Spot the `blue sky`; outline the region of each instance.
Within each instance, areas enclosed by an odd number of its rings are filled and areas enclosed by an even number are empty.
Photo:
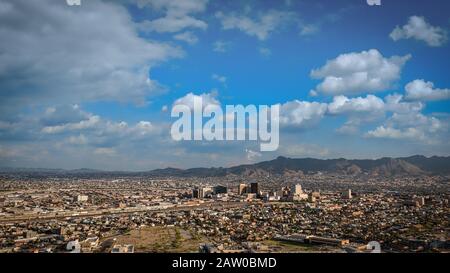
[[[96,168],[110,170],[143,170],[166,167],[228,166],[271,159],[277,156],[329,158],[374,158],[386,156],[431,155],[450,155],[449,131],[450,81],[448,76],[450,53],[449,49],[450,3],[444,0],[424,1],[382,1],[382,6],[370,6],[363,0],[315,1],[297,0],[286,1],[140,0],[85,0],[80,7],[67,6],[63,0],[51,1],[0,0],[0,65],[0,166],[64,168]],[[170,136],[170,109],[175,102],[186,100],[191,93],[221,104],[266,105],[280,104],[282,120],[280,148],[276,152],[260,153],[257,142],[174,142]]]

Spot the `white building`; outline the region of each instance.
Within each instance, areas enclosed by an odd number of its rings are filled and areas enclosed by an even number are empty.
[[[77,202],[84,202],[88,201],[88,196],[86,195],[78,195],[77,198]]]
[[[345,199],[351,199],[352,197],[352,193],[351,189],[349,189],[347,190],[342,193],[342,197]]]
[[[81,251],[81,246],[78,240],[74,240],[76,241],[70,241],[66,246],[66,250],[70,252],[71,253],[80,253]]]
[[[290,197],[291,201],[299,201],[304,200],[308,198],[308,196],[307,194],[303,192],[302,187],[300,184],[295,184],[297,185],[292,186],[290,193]]]
[[[134,253],[134,246],[130,244],[128,245],[114,245],[111,251],[111,253]]]

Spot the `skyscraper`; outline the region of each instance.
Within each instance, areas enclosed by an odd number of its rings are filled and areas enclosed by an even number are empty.
[[[351,189],[349,189],[347,190],[342,193],[342,197],[345,199],[351,199],[352,197],[352,193]]]
[[[292,201],[297,201],[304,200],[308,198],[308,196],[307,194],[303,192],[302,187],[300,184],[295,184],[297,185],[293,185],[290,190],[290,194],[289,199]]]
[[[251,182],[250,189],[250,193],[257,194],[258,194],[259,190],[259,186],[258,183],[254,182],[252,184]]]
[[[299,195],[303,193],[302,186],[299,184],[295,184],[297,185],[292,186],[291,190],[291,194],[294,195]]]
[[[199,198],[199,189],[195,188],[197,189],[193,189],[192,196],[194,198]]]
[[[238,195],[243,195],[241,194],[247,193],[247,185],[245,184],[240,184],[238,190]]]
[[[227,187],[223,186],[222,186],[218,185],[220,186],[215,186],[213,189],[213,193],[216,194],[223,194],[227,193]]]

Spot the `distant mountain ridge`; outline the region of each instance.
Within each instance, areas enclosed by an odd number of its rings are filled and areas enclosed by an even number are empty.
[[[429,158],[422,156],[414,156],[403,158],[384,158],[373,160],[362,160],[330,159],[324,160],[311,158],[295,159],[283,157],[279,157],[273,160],[258,163],[250,165],[242,165],[229,168],[213,168],[193,169],[183,170],[178,172],[178,176],[189,176],[193,173],[203,176],[220,176],[230,174],[242,175],[263,174],[283,174],[295,172],[308,173],[324,172],[331,173],[337,173],[351,175],[355,175],[365,173],[376,175],[390,176],[395,175],[407,175],[438,174],[445,175],[450,174],[450,157],[433,157]]]
[[[34,169],[12,168],[0,168],[0,172],[6,173],[13,172],[19,172],[52,173],[78,175],[101,174],[142,175],[161,177],[168,176],[191,177],[213,177],[231,175],[245,175],[250,176],[254,175],[275,174],[285,175],[294,174],[302,174],[322,172],[352,175],[356,175],[366,173],[372,175],[388,176],[401,175],[414,175],[431,174],[450,175],[450,157],[428,157],[417,155],[416,156],[397,158],[389,158],[387,157],[373,160],[367,159],[363,160],[333,159],[296,158],[279,157],[273,160],[261,162],[255,164],[241,165],[228,168],[200,168],[180,169],[174,168],[158,169],[150,171],[138,172],[111,172],[88,169],[67,170],[57,169]]]

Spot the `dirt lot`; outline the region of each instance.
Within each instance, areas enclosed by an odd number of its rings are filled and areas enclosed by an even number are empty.
[[[305,244],[301,244],[290,242],[285,242],[273,240],[269,240],[262,242],[262,243],[268,246],[272,249],[273,252],[288,253],[304,253],[311,252],[315,253],[332,252],[338,252],[342,251],[338,248],[330,246],[324,246]]]
[[[133,244],[135,248],[135,252],[149,252],[153,253],[158,252],[183,253],[194,252],[198,252],[199,245],[206,242],[206,241],[196,237],[189,231],[181,229],[177,227],[145,227],[131,231],[125,234],[113,237],[116,238],[114,244]]]

